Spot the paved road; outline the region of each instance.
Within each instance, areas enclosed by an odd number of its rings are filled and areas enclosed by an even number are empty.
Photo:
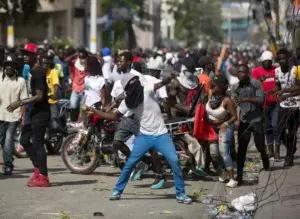
[[[128,218],[164,218],[168,219],[195,218],[204,218],[203,213],[204,205],[196,202],[191,205],[185,205],[176,203],[174,193],[174,187],[171,179],[168,181],[166,189],[160,190],[151,190],[149,187],[154,178],[150,178],[137,182],[130,182],[121,200],[112,202],[107,199],[116,181],[119,174],[119,170],[108,167],[99,167],[92,175],[79,175],[71,174],[65,168],[61,160],[60,156],[53,156],[48,158],[51,186],[50,188],[30,188],[26,187],[26,182],[32,171],[30,163],[28,159],[16,159],[15,162],[16,167],[14,175],[10,177],[0,176],[0,219],[32,218],[45,219],[51,218],[55,219],[59,218],[68,219],[99,218],[125,219]],[[216,181],[216,177],[196,180],[186,180],[186,189],[188,194],[191,195],[195,189],[207,189],[206,193],[210,193],[224,200],[230,201],[234,198],[252,191],[252,189],[266,184],[266,180],[268,177],[268,172],[261,172],[260,177],[260,183],[256,186],[245,186],[234,189],[225,189],[224,185]],[[300,209],[296,207],[284,207],[278,201],[272,204],[266,205],[257,214],[257,218],[285,218],[290,219],[299,218],[294,215],[300,215]],[[289,178],[280,189],[284,192],[289,186],[293,186],[288,191],[288,197],[285,197],[285,202],[296,202],[289,199],[299,199],[298,191],[299,173],[299,158],[296,162],[296,166],[289,170],[288,175]],[[274,169],[273,177],[281,173],[280,167],[281,163],[276,163]],[[265,196],[272,192],[274,188],[268,185]],[[284,217],[274,217],[279,210]],[[99,212],[100,216],[94,217],[94,212]],[[276,201],[276,197],[270,197]]]

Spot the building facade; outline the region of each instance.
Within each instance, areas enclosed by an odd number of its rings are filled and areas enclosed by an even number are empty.
[[[19,19],[16,20],[14,26],[14,32],[15,42],[20,42],[22,39],[27,38],[35,42],[40,42],[46,39],[51,39],[54,37],[65,38],[69,38],[73,39],[75,45],[80,45],[84,43],[84,16],[85,0],[68,0],[58,1],[50,5],[47,0],[40,0],[40,6],[41,6],[36,15],[33,16],[29,21],[25,23]],[[3,11],[0,14],[0,43],[5,45],[6,41],[6,26],[7,24],[6,15]]]

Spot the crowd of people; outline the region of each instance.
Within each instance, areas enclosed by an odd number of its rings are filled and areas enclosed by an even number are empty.
[[[205,158],[202,167],[192,168],[195,174],[205,173],[209,175],[211,162],[221,182],[227,182],[226,186],[233,188],[243,183],[243,170],[250,139],[253,133],[255,146],[261,155],[264,170],[270,170],[269,158],[280,161],[280,144],[283,143],[287,150],[284,162],[284,168],[293,166],[293,158],[296,148],[300,101],[300,73],[297,62],[300,58],[300,48],[295,55],[283,47],[274,54],[267,50],[258,55],[258,51],[241,51],[229,48],[222,58],[219,52],[208,53],[206,49],[189,51],[185,50],[175,54],[167,49],[154,51],[150,54],[146,54],[139,48],[130,50],[118,51],[114,57],[109,48],[103,48],[100,55],[92,54],[85,49],[42,47],[30,42],[21,48],[9,49],[0,48],[0,140],[3,150],[3,173],[10,176],[14,170],[13,160],[14,134],[18,126],[22,127],[20,142],[33,163],[34,173],[27,182],[28,187],[48,187],[50,183],[48,178],[47,155],[44,146],[44,136],[50,121],[52,128],[63,133],[67,132],[58,122],[59,111],[58,100],[62,98],[70,98],[70,125],[76,128],[84,128],[87,114],[96,114],[103,119],[120,121],[112,145],[114,153],[121,151],[127,158],[118,181],[110,197],[111,201],[119,199],[130,177],[138,180],[147,169],[147,165],[138,163],[143,155],[149,151],[156,170],[156,178],[151,189],[163,189],[166,179],[157,155],[159,151],[168,161],[173,172],[177,202],[188,203],[192,201],[185,193],[184,183],[176,151],[165,124],[166,119],[191,116],[195,117],[194,126],[203,130],[201,134],[190,133],[190,137],[198,141]],[[131,150],[125,142],[135,135],[133,146]],[[233,162],[237,162],[237,172],[235,175]],[[238,131],[236,148],[234,130]],[[196,100],[196,110],[192,108]]]

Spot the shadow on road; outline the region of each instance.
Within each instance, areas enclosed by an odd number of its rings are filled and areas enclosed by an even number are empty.
[[[99,181],[97,180],[81,180],[79,181],[73,181],[57,182],[51,183],[51,187],[67,186],[68,185],[80,185],[95,184]]]
[[[175,195],[169,194],[151,194],[153,195],[145,194],[137,194],[133,196],[140,196],[138,197],[124,197],[124,196],[120,199],[123,200],[152,200],[169,199],[175,199]],[[131,195],[133,194],[128,194],[124,193],[124,195]],[[150,196],[148,197],[139,197],[141,196]]]
[[[94,172],[88,175],[98,175],[112,177],[119,177],[120,173],[121,172]]]
[[[16,179],[21,178],[19,179],[23,178],[27,178],[29,177],[25,175],[15,174],[9,176],[1,174],[0,176],[0,180],[9,179]]]
[[[33,168],[29,168],[31,169],[16,169],[13,171],[19,174],[28,173],[33,173]],[[65,168],[48,168],[48,170],[50,174],[58,172],[62,172],[68,170]]]

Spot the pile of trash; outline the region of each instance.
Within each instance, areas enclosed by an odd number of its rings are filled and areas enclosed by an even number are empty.
[[[214,197],[211,195],[205,195],[201,197],[200,198],[199,196],[197,201],[202,203],[206,205],[205,206],[204,214],[203,218],[208,219],[251,219],[253,218],[253,214],[255,210],[257,201],[257,197],[255,193],[250,193],[244,196],[241,196],[233,200],[229,203],[223,203],[218,200],[214,200]]]

